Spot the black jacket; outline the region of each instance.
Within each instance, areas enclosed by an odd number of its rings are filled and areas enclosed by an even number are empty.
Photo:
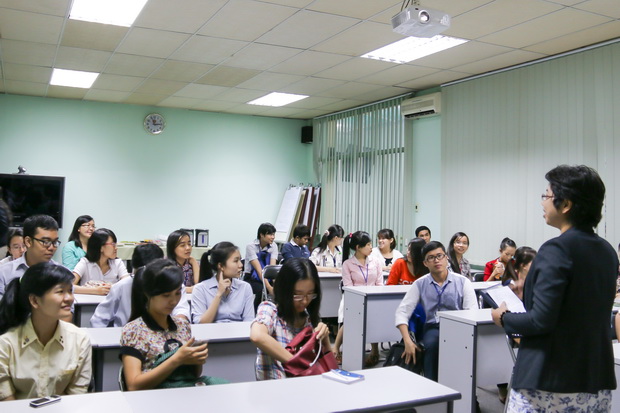
[[[527,313],[507,313],[503,318],[506,332],[523,334],[514,371],[512,386],[516,389],[534,389],[560,393],[595,392],[605,389],[616,389],[614,359],[611,339],[610,318],[615,294],[618,265],[618,256],[611,245],[594,233],[571,228],[558,237],[547,241],[541,248],[532,264],[524,286],[524,303]]]

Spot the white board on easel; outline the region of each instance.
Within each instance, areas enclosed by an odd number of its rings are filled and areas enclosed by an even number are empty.
[[[286,190],[275,224],[276,230],[275,242],[285,243],[289,241],[291,229],[295,223],[296,218],[301,199],[301,195],[304,188],[302,187],[291,187]]]

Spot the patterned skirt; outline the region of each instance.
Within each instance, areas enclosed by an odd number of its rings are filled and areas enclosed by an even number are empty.
[[[514,413],[554,413],[558,412],[567,413],[578,413],[576,412],[590,413],[609,412],[611,409],[611,390],[602,390],[597,393],[557,393],[538,390],[512,389],[509,398],[507,412]]]

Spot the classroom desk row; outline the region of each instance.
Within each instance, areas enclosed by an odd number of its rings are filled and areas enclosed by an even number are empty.
[[[452,413],[452,403],[461,397],[458,392],[398,367],[364,370],[365,380],[351,384],[340,383],[317,376],[280,380],[230,384],[214,386],[131,392],[113,392],[68,396],[63,396],[60,402],[44,407],[46,413],[86,412],[91,413],[124,413],[187,412],[199,410],[221,412],[286,413],[293,411],[298,413],[343,412],[381,412],[411,408],[420,413],[441,412]],[[2,403],[3,408],[12,413],[32,412],[27,399]]]

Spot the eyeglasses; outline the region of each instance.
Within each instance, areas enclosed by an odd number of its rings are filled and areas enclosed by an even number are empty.
[[[94,224],[84,223],[85,224],[81,224],[81,227],[96,229],[96,226]]]
[[[432,255],[427,256],[425,260],[425,261],[430,262],[435,261],[439,261],[445,258],[446,256],[446,254],[440,253],[434,256]]]
[[[553,199],[554,197],[554,195],[552,195],[542,194],[541,196],[541,200],[544,201],[548,199]]]
[[[311,301],[317,298],[318,295],[313,293],[312,294],[300,295],[293,295],[293,300],[299,302],[304,300],[304,298],[308,300],[309,301]]]
[[[52,241],[53,240],[45,239],[38,239],[33,237],[33,239],[41,243],[44,248],[48,248],[53,245],[56,249],[61,243],[61,241],[57,239]]]
[[[108,242],[110,243],[105,243],[102,245],[110,245],[115,247],[117,244],[116,242]]]

